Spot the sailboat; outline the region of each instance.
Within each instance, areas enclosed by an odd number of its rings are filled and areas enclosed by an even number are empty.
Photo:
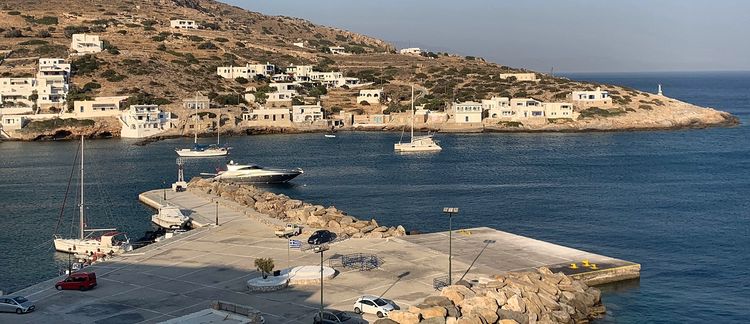
[[[400,138],[399,143],[394,143],[394,150],[397,152],[432,152],[441,151],[442,149],[434,139],[432,135],[414,136],[414,121],[415,117],[414,100],[414,88],[412,84],[411,93],[411,105],[412,111],[411,128],[410,141],[406,143],[402,143]]]
[[[63,238],[59,235],[55,235],[53,241],[55,249],[60,252],[75,254],[105,253],[112,253],[116,254],[126,252],[132,250],[129,240],[124,234],[117,232],[115,228],[105,229],[87,229],[85,223],[84,184],[84,138],[82,135],[81,140],[80,188],[79,221],[79,232],[78,238]],[[94,232],[106,232],[98,237],[91,237]]]
[[[220,146],[220,133],[221,113],[219,113],[217,124],[217,143],[208,145],[198,144],[198,121],[199,117],[198,112],[198,105],[196,102],[195,107],[195,117],[194,146],[191,148],[175,149],[177,154],[182,157],[206,157],[227,156],[229,148]]]

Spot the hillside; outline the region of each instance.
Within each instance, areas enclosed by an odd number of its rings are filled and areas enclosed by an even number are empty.
[[[422,86],[417,103],[433,110],[443,110],[448,102],[486,99],[493,95],[512,97],[531,97],[544,101],[562,101],[571,90],[593,90],[597,85],[610,92],[618,109],[611,111],[589,113],[575,121],[518,127],[514,130],[566,130],[667,128],[735,124],[738,120],[729,114],[697,107],[674,100],[618,86],[579,82],[540,74],[540,82],[522,82],[498,79],[497,74],[523,70],[487,62],[476,57],[460,57],[443,53],[429,53],[433,57],[395,54],[393,46],[383,41],[343,30],[315,25],[302,19],[264,15],[210,0],[93,1],[60,0],[53,3],[42,0],[6,0],[0,10],[0,53],[6,56],[0,65],[0,77],[17,77],[33,75],[38,57],[67,57],[71,33],[85,32],[100,35],[107,50],[94,56],[70,57],[73,64],[73,86],[69,100],[116,95],[130,96],[129,103],[158,103],[180,116],[185,116],[180,108],[182,99],[192,96],[196,89],[208,94],[215,103],[224,104],[235,121],[242,112],[235,99],[249,87],[263,88],[267,83],[253,80],[246,84],[216,76],[217,66],[242,65],[248,62],[270,62],[280,68],[293,64],[311,64],[327,70],[336,70],[384,88],[391,101],[388,111],[396,112],[407,108],[409,84],[415,83]],[[356,110],[367,113],[380,113],[380,107],[363,106],[356,102],[355,90],[333,89],[320,99],[327,110]],[[193,19],[205,28],[195,30],[178,30],[169,27],[169,19]],[[335,55],[324,53],[325,47],[342,46],[358,55]],[[294,46],[294,42],[305,42],[306,49]],[[306,98],[313,103],[319,98]]]

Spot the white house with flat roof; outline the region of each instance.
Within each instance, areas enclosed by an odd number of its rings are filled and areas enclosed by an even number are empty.
[[[194,20],[190,20],[174,19],[175,20],[170,20],[170,26],[171,28],[184,29],[199,29],[198,25]]]
[[[22,128],[28,123],[28,119],[24,116],[14,115],[4,115],[0,117],[0,125],[1,125],[0,129],[7,131],[10,130],[17,130]]]
[[[603,91],[599,86],[593,91],[573,91],[571,94],[571,100],[575,106],[584,107],[591,107],[608,108],[613,106],[612,98],[609,95],[608,91]]]
[[[309,78],[311,74],[312,74],[314,70],[312,65],[294,65],[292,64],[285,69],[286,74],[291,75],[296,79],[299,81],[302,81],[298,78]]]
[[[250,113],[244,113],[242,116],[243,121],[250,126],[278,126],[280,127],[293,125],[292,124],[290,108],[270,108],[262,107],[257,109],[253,109]]]
[[[401,49],[399,50],[399,54],[417,55],[421,55],[422,51],[420,48],[414,47],[412,48],[407,48]]]
[[[544,111],[546,117],[550,119],[561,118],[567,118],[571,119],[574,118],[573,107],[572,103],[556,102],[544,102],[541,104]]]
[[[341,46],[331,46],[333,47],[329,47],[329,49],[332,54],[339,55],[350,55],[350,53],[346,52],[345,48]]]
[[[524,118],[533,118],[537,117],[541,118],[545,117],[545,112],[541,101],[531,98],[512,98],[510,101],[511,108],[515,111],[515,118],[519,119]]]
[[[301,123],[310,124],[320,120],[323,120],[324,116],[322,107],[319,102],[314,105],[296,105],[292,106],[292,121],[295,123]]]
[[[275,91],[295,91],[296,94],[296,90],[300,83],[298,82],[275,82],[268,84],[269,87],[274,88],[275,88]]]
[[[78,34],[73,34],[70,48],[74,51],[81,54],[92,54],[101,52],[103,48],[103,42],[100,40],[98,35]]]
[[[210,100],[208,96],[205,96],[201,91],[196,91],[193,96],[183,99],[183,108],[193,111],[196,109],[200,110],[209,109],[210,107]]]
[[[294,42],[293,45],[300,48],[305,48],[305,46],[304,42]]]
[[[506,97],[498,97],[494,96],[490,99],[482,99],[482,107],[487,113],[488,118],[495,118],[510,117],[514,115],[514,111],[510,106],[510,98]]]
[[[79,118],[115,117],[117,117],[122,113],[121,110],[124,109],[128,96],[114,96],[112,97],[97,97],[92,100],[88,100],[74,101],[73,105],[73,109],[69,114]]]
[[[296,96],[297,94],[296,90],[285,90],[283,91],[278,91],[267,93],[266,105],[272,107],[290,107],[292,103],[292,98]]]
[[[469,101],[470,102],[454,103],[452,107],[454,118],[454,123],[481,123],[483,114],[483,109],[482,104],[477,102]]]
[[[6,106],[12,106],[31,107],[33,103],[29,98],[37,88],[37,80],[34,78],[0,78],[0,103]]]
[[[528,73],[502,73],[499,75],[500,79],[507,79],[512,77],[516,79],[516,81],[539,81],[536,76],[536,73],[530,72]]]
[[[275,71],[275,65],[269,63],[263,64],[252,64],[248,63],[244,66],[237,67],[231,66],[227,66],[217,67],[217,74],[222,77],[228,79],[235,79],[241,77],[249,80],[253,79],[256,75],[269,76],[274,75]]]
[[[120,115],[121,131],[121,137],[126,138],[142,138],[157,135],[172,128],[171,113],[161,111],[157,105],[131,105],[129,109]]]
[[[357,103],[366,102],[369,104],[377,104],[384,100],[383,95],[383,89],[381,88],[379,89],[363,89],[359,91],[357,98]]]

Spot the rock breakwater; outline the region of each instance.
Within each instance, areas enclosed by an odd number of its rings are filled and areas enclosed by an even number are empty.
[[[405,236],[407,232],[402,225],[389,227],[379,225],[375,219],[362,220],[350,215],[332,206],[315,205],[291,198],[285,195],[265,191],[248,184],[214,181],[216,180],[194,177],[188,184],[188,190],[216,196],[233,201],[241,205],[252,208],[259,212],[268,216],[285,222],[301,224],[308,227],[326,229],[337,234],[338,238],[382,238]]]
[[[513,272],[502,275],[497,275],[490,281],[482,283],[470,283],[462,281],[458,284],[445,287],[438,296],[431,296],[424,299],[422,303],[411,307],[407,310],[389,312],[389,320],[404,324],[487,324],[500,323],[504,324],[555,323],[584,323],[602,316],[606,311],[601,302],[601,293],[598,289],[588,286],[581,281],[572,279],[562,273],[554,273],[544,266],[533,272]]]

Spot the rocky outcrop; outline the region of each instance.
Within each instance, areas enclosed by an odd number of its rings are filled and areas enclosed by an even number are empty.
[[[464,285],[456,284],[443,288],[439,296],[429,296],[420,304],[405,310],[390,313],[390,318],[399,323],[405,324],[422,323],[489,324],[498,323],[507,324],[554,323],[583,323],[602,316],[606,311],[601,302],[601,293],[598,289],[589,287],[581,281],[575,280],[562,273],[554,273],[545,267],[541,267],[537,272],[520,272],[497,275],[489,282]]]
[[[323,228],[335,233],[340,238],[378,238],[399,237],[407,234],[404,226],[388,227],[379,225],[376,220],[361,220],[346,213],[333,206],[326,207],[321,205],[315,205],[291,198],[285,195],[268,192],[248,184],[228,183],[195,177],[188,183],[188,190],[221,197],[256,210],[261,213],[286,222],[306,225],[313,228]]]

